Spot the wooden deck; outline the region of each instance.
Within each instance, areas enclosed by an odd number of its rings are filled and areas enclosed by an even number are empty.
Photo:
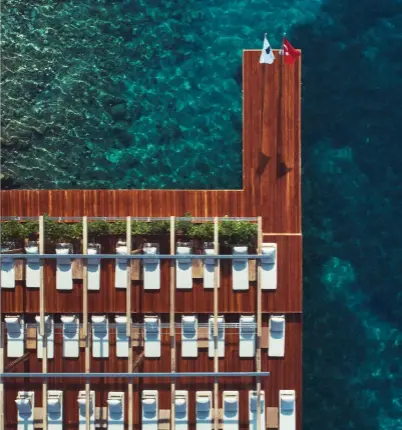
[[[302,396],[302,247],[301,222],[300,123],[301,72],[300,61],[295,66],[281,65],[280,56],[273,65],[259,65],[260,51],[244,51],[243,60],[243,190],[37,190],[1,191],[1,216],[37,216],[47,213],[52,216],[181,216],[186,212],[203,217],[220,216],[263,217],[264,242],[276,242],[278,247],[278,290],[262,292],[262,313],[263,327],[268,325],[269,314],[287,314],[285,358],[269,359],[266,348],[262,350],[262,370],[271,372],[270,376],[262,379],[262,389],[266,394],[266,407],[278,407],[278,393],[280,389],[296,389],[297,430],[301,430]],[[169,262],[163,261],[161,269],[163,282],[161,290],[156,292],[143,291],[141,280],[133,281],[131,304],[135,320],[142,321],[144,314],[159,313],[165,322],[169,322]],[[256,285],[252,281],[247,292],[232,292],[230,262],[222,261],[219,314],[224,314],[227,321],[237,322],[240,314],[256,313]],[[114,289],[114,260],[103,260],[100,292],[89,292],[88,309],[90,314],[108,314],[111,320],[116,313],[126,313],[126,292]],[[82,281],[76,279],[73,291],[65,292],[55,290],[55,261],[46,262],[45,278],[46,288],[45,310],[59,318],[62,313],[82,313]],[[204,290],[199,280],[194,279],[192,291],[175,291],[175,310],[177,323],[182,314],[197,313],[202,322],[213,312],[213,291]],[[3,314],[24,313],[27,322],[33,322],[34,316],[39,314],[39,291],[26,289],[23,280],[17,281],[16,290],[1,290],[1,310]],[[5,380],[5,429],[15,429],[17,412],[14,400],[18,390],[35,390],[35,407],[41,407],[41,380]],[[64,389],[65,429],[76,429],[78,413],[77,392],[84,389],[84,381],[50,379],[48,389]],[[166,379],[136,379],[134,383],[134,429],[140,429],[140,398],[142,389],[159,389],[159,409],[170,409],[170,381]],[[239,359],[238,354],[238,329],[228,329],[225,359],[219,359],[219,371],[255,371],[255,359]],[[255,377],[219,380],[219,401],[222,408],[222,390],[240,390],[240,430],[248,429],[248,390],[255,390]],[[213,390],[213,378],[177,379],[176,389],[189,389],[189,429],[195,429],[195,390]],[[177,334],[176,372],[197,371],[214,371],[213,359],[208,357],[208,350],[201,350],[197,359],[180,359],[180,334]],[[85,372],[85,363],[83,351],[78,360],[62,359],[61,333],[55,345],[55,359],[48,361],[48,371]],[[111,334],[110,359],[90,359],[91,372],[126,372],[128,360],[115,357],[114,335]],[[144,359],[140,370],[146,372],[170,372],[170,346],[169,332],[164,330],[161,359]],[[93,379],[90,388],[96,391],[96,404],[106,406],[107,391],[127,391],[127,381]],[[42,372],[42,365],[34,349],[27,360],[13,368],[13,372]],[[134,349],[134,360],[141,350]],[[5,367],[13,360],[5,358]]]

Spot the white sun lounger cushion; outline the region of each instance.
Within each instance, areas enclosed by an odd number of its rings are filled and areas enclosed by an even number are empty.
[[[88,285],[88,290],[94,290],[92,291],[100,290],[100,259],[88,259],[87,262]],[[97,249],[91,248],[89,249],[88,250],[88,255],[96,255],[97,253]]]
[[[82,390],[83,391],[79,391],[78,399],[77,399],[79,407],[79,430],[86,430],[86,391]],[[90,415],[89,418],[90,430],[95,430],[95,403],[94,405],[95,397],[95,392],[90,390],[89,395],[89,402],[90,400],[89,411]]]
[[[128,258],[117,258],[115,268],[115,288],[122,289],[127,289],[127,274]],[[124,256],[128,254],[127,246],[117,246],[116,249],[116,254]]]
[[[25,392],[27,391],[21,391],[17,393],[17,397],[15,401],[17,409],[17,430],[33,430],[34,428],[34,391]]]
[[[218,357],[224,357],[225,353],[225,322],[223,316],[218,316],[217,320],[218,328],[218,343],[217,347]],[[214,357],[214,319],[212,315],[209,319],[209,331],[208,353],[209,357]]]
[[[158,391],[154,390],[144,390],[142,393],[142,430],[158,430]]]
[[[247,256],[248,250],[246,246],[239,246],[233,248],[233,254],[237,258],[233,258],[232,265],[232,276],[233,290],[249,290],[249,284],[248,261]]]
[[[268,355],[272,357],[283,357],[285,353],[285,316],[271,316],[269,322],[269,342]]]
[[[15,264],[14,259],[5,255],[1,255],[0,257],[1,263],[1,288],[6,289],[11,289],[15,288],[15,268],[14,270]]]
[[[48,390],[48,430],[63,430],[63,392],[56,390]]]
[[[240,316],[239,333],[240,343],[239,352],[239,356],[244,358],[249,357],[255,357],[256,325],[255,316]]]
[[[249,430],[257,430],[258,426],[258,412],[257,391],[249,391]],[[262,391],[260,391],[260,419],[261,425],[260,429],[266,429],[265,406],[265,393]]]
[[[149,290],[160,290],[160,258],[148,258],[143,260],[144,270],[144,289]],[[144,254],[152,256],[156,256],[158,251],[157,247],[146,247],[142,249],[144,250]]]
[[[198,320],[196,316],[182,316],[182,357],[198,357]]]
[[[296,430],[296,395],[294,390],[279,390],[279,430]]]
[[[23,315],[19,316],[5,316],[5,323],[7,331],[7,357],[12,358],[22,357],[24,355],[25,333],[24,316]]]
[[[188,430],[188,391],[180,390],[175,391],[175,426],[176,430]]]
[[[145,357],[153,358],[161,356],[161,340],[160,319],[157,317],[146,316],[144,319],[145,343],[144,353]]]
[[[127,316],[115,316],[116,330],[116,357],[128,357],[129,353],[129,338],[127,335]]]
[[[61,258],[57,260],[56,277],[56,290],[73,290],[72,267],[72,260],[68,258]],[[70,249],[64,248],[66,249],[56,249],[56,254],[60,255],[64,255],[69,254]]]
[[[238,430],[239,426],[239,393],[236,391],[223,391],[223,430]]]
[[[192,289],[192,261],[189,257],[188,259],[180,259],[176,260],[176,289]],[[177,255],[190,255],[191,251],[191,247],[186,247],[179,246],[177,249]]]
[[[212,430],[212,391],[196,391],[196,430]]]
[[[79,358],[79,318],[75,315],[62,315],[61,319],[63,326],[63,357],[70,358]]]
[[[204,288],[209,289],[213,289],[214,287],[215,260],[216,261],[214,258],[207,258],[205,259],[204,260]],[[205,253],[206,255],[215,256],[215,250],[213,249],[205,249]]]
[[[106,316],[92,316],[92,335],[93,341],[92,343],[93,347],[92,349],[94,358],[108,358],[109,354],[109,322]]]
[[[261,260],[261,288],[264,290],[273,290],[277,289],[277,245],[274,243],[270,244],[263,244],[261,252],[263,257]]]
[[[45,335],[47,338],[47,359],[54,359],[54,322],[53,317],[49,315],[44,315],[45,329]],[[38,314],[35,318],[37,325],[37,358],[42,359],[43,357],[42,351],[43,343],[43,338],[40,333],[40,317]]]
[[[25,253],[31,255],[26,260],[26,288],[40,288],[40,258],[34,255],[39,253],[39,249],[38,246],[29,246],[25,248]]]
[[[108,430],[124,430],[124,392],[109,392],[107,401],[108,407]]]

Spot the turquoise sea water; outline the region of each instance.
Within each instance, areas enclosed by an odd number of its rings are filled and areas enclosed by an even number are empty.
[[[58,2],[51,0],[3,0],[2,117],[2,187],[45,188],[240,188],[241,170],[241,49],[260,47],[262,34],[267,30],[272,46],[278,47],[282,31],[287,31],[291,43],[303,49],[303,177],[304,281],[304,429],[333,429],[402,430],[402,235],[399,223],[402,218],[401,130],[402,22],[402,2],[394,0],[265,1],[261,0],[113,1],[82,0]]]

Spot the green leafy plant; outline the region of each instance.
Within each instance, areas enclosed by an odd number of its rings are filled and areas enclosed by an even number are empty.
[[[243,221],[225,221],[220,223],[219,228],[219,236],[221,241],[230,246],[237,245],[254,246],[256,241],[257,233],[258,228],[256,224],[251,223]]]
[[[255,224],[243,221],[223,221],[219,223],[219,237],[220,241],[227,245],[238,245],[255,246],[257,234],[257,225]],[[56,220],[52,220],[49,216],[45,215],[44,221],[45,225],[45,238],[52,242],[69,242],[81,239],[83,232],[83,226],[82,222],[65,222]],[[14,221],[7,221],[0,224],[1,241],[21,240],[38,234],[39,230],[39,225],[38,221],[28,221],[24,222]],[[176,233],[182,234],[190,239],[197,239],[205,241],[213,241],[214,224],[209,222],[198,223],[194,223],[190,220],[176,221]],[[107,236],[111,235],[124,236],[126,233],[126,221],[121,221],[109,222],[102,220],[88,223],[88,232],[89,236],[95,239],[100,236]],[[170,225],[169,221],[133,221],[132,226],[132,235],[159,235],[169,233],[170,229]],[[185,217],[191,218],[191,213],[186,213]]]

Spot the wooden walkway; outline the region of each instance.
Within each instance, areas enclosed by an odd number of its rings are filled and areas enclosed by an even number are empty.
[[[260,51],[244,51],[243,60],[243,190],[59,190],[18,190],[1,192],[1,216],[38,216],[47,213],[52,216],[181,216],[186,212],[202,217],[223,216],[253,217],[262,216],[263,222],[264,242],[278,243],[278,291],[264,293],[262,303],[262,326],[267,327],[269,314],[287,314],[285,358],[271,359],[263,350],[261,359],[262,371],[272,372],[268,378],[263,378],[261,389],[265,391],[267,407],[278,407],[278,393],[280,389],[296,389],[297,430],[301,430],[302,392],[302,247],[301,224],[300,123],[301,74],[300,61],[295,66],[281,65],[279,54],[274,65],[259,65]],[[100,292],[89,294],[89,313],[125,313],[126,293],[115,290],[113,283],[113,261],[108,260],[101,262],[106,269],[102,275]],[[254,313],[256,304],[255,288],[234,294],[231,288],[230,270],[226,270],[219,294],[219,313],[236,322],[240,313]],[[2,290],[1,313],[25,313],[29,323],[39,311],[39,292],[25,289],[22,281],[17,281],[16,290]],[[180,314],[196,312],[201,319],[212,313],[212,294],[195,283],[191,294],[178,291],[174,302],[177,322]],[[169,288],[161,289],[159,299],[155,301],[155,295],[134,287],[131,299],[132,312],[139,313],[139,321],[146,313],[161,313],[162,321],[169,322]],[[140,398],[142,389],[157,389],[165,395],[159,395],[159,409],[170,409],[170,380],[140,379],[134,381],[134,428],[140,428]],[[228,331],[225,358],[219,360],[219,371],[255,371],[255,359],[238,359],[238,330]],[[74,291],[66,293],[47,287],[46,301],[53,308],[46,307],[46,312],[57,314],[81,311],[71,308],[72,303],[82,304],[81,282],[74,283]],[[5,429],[15,428],[16,407],[14,401],[17,391],[27,387],[40,393],[42,385],[40,380],[19,380],[5,383]],[[213,379],[177,379],[176,390],[189,389],[189,405],[190,429],[195,428],[194,418],[195,390],[211,390]],[[55,342],[55,360],[49,360],[48,371],[84,372],[85,366],[83,353],[78,360],[62,360],[61,343]],[[163,336],[162,359],[145,361],[141,364],[141,372],[170,372],[170,336],[166,332]],[[240,390],[240,405],[247,405],[248,390],[255,390],[255,377],[221,380],[218,390]],[[115,347],[112,342],[109,360],[91,359],[91,372],[127,371],[127,359],[115,358]],[[106,405],[107,391],[127,391],[127,382],[122,382],[93,379],[90,389],[97,391],[96,404]],[[207,352],[201,352],[197,360],[177,360],[177,372],[198,371],[214,371],[213,362],[207,356]],[[13,371],[41,372],[42,365],[34,350],[27,361],[16,365]],[[64,428],[77,428],[78,405],[74,394],[65,406],[73,418]],[[46,264],[46,285],[55,285],[55,261]],[[81,381],[62,382],[65,392],[85,389]],[[248,429],[247,407],[240,406],[240,429]],[[169,270],[167,261],[162,264],[162,275],[168,287]],[[60,389],[62,380],[49,380],[49,389]],[[177,336],[177,357],[180,357],[181,338]],[[35,407],[41,407],[41,396],[37,395]]]

